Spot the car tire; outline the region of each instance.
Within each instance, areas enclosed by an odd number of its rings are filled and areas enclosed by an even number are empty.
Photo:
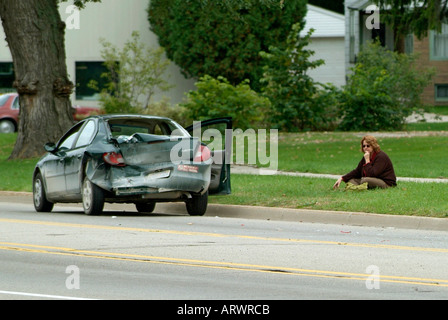
[[[151,213],[154,211],[156,203],[154,202],[149,202],[147,203],[135,203],[136,208],[138,212],[143,213]]]
[[[53,208],[54,204],[54,203],[48,201],[46,197],[46,192],[41,173],[40,172],[35,175],[33,182],[33,201],[35,209],[38,212],[51,212]]]
[[[86,176],[83,181],[82,192],[82,201],[85,214],[90,215],[98,215],[102,213],[104,206],[104,194],[101,188],[92,183]]]
[[[14,133],[16,129],[15,123],[9,120],[0,120],[0,133]]]
[[[188,214],[192,216],[203,216],[205,213],[207,209],[208,201],[208,191],[201,195],[193,195],[191,199],[190,199],[186,202],[186,206]]]

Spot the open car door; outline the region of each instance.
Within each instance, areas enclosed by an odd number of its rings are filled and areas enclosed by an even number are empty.
[[[228,117],[223,118],[218,118],[205,121],[199,121],[188,127],[186,129],[191,135],[198,138],[201,142],[209,147],[212,153],[213,161],[211,169],[211,179],[209,189],[209,195],[218,194],[224,195],[231,193],[230,174],[231,151],[232,141],[232,118]]]

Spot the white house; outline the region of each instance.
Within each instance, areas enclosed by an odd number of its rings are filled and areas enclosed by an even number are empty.
[[[65,40],[68,72],[70,79],[78,86],[72,96],[72,103],[77,105],[90,106],[98,106],[97,96],[85,86],[90,79],[99,77],[102,71],[102,63],[100,37],[120,48],[130,38],[133,31],[139,31],[142,40],[150,46],[157,47],[158,43],[156,35],[150,31],[147,15],[149,0],[108,0],[100,3],[88,3],[84,9],[78,10],[69,2],[60,3],[59,9],[61,17],[66,23],[66,36]],[[344,55],[344,16],[309,4],[304,33],[311,28],[317,30],[313,33],[310,48],[315,51],[314,59],[325,59],[325,65],[311,71],[310,74],[318,81],[324,83],[330,82],[338,86],[345,84]],[[189,90],[195,90],[194,79],[185,79],[177,66],[172,63],[167,72],[166,79],[175,86],[168,92],[157,94],[154,100],[158,101],[163,95],[169,97],[171,103],[178,103],[182,101]],[[0,27],[0,92],[13,91],[11,87],[13,79],[12,57],[6,43],[3,28]]]
[[[331,83],[339,87],[345,84],[345,44],[344,40],[345,34],[345,20],[344,15],[318,7],[312,5],[308,5],[308,10],[306,18],[306,23],[301,35],[305,35],[311,28],[315,30],[311,37],[311,42],[308,48],[316,52],[311,60],[323,59],[325,64],[309,72],[315,81],[323,83]]]

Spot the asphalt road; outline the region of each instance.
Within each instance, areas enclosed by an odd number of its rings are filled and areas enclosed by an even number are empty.
[[[132,206],[109,206],[102,216],[85,216],[78,205],[56,206],[52,214],[35,213],[28,196],[18,197],[0,197],[0,299],[100,299],[239,300],[334,299],[448,299],[448,248],[447,231],[404,229],[392,227],[372,227],[259,219],[240,217],[226,218],[215,216],[191,217],[181,213],[162,213],[164,209],[157,207],[154,214],[147,215],[137,214]]]

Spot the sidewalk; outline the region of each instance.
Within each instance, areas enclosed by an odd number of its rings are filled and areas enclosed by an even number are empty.
[[[281,175],[302,177],[323,178],[327,178],[336,180],[341,177],[341,175],[327,174],[306,173],[294,172],[288,172],[275,170],[271,170],[263,168],[258,168],[250,166],[236,165],[231,165],[231,174],[243,174],[266,175]],[[448,183],[448,179],[441,179],[433,178],[435,179],[425,178],[415,178],[401,177],[397,177],[397,181],[420,182]]]
[[[422,122],[422,121],[430,123],[444,122],[448,122],[448,116],[441,115],[437,115],[432,113],[423,113],[423,116],[414,113],[414,114],[405,119],[407,123],[411,123]]]

